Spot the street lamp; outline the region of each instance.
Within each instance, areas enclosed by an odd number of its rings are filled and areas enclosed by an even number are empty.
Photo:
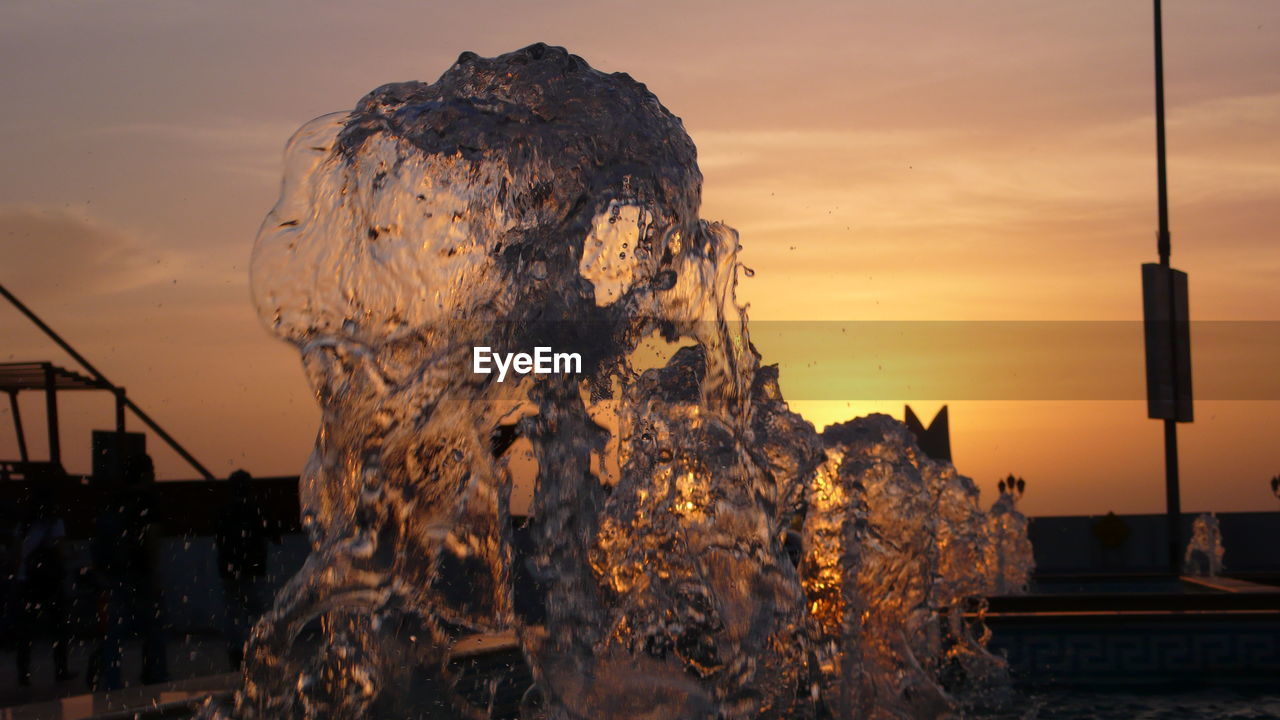
[[[1171,244],[1168,211],[1164,105],[1163,54],[1161,0],[1154,0],[1154,30],[1158,221],[1157,247],[1159,262],[1142,265],[1148,409],[1148,417],[1163,420],[1166,480],[1166,512],[1169,570],[1175,574],[1179,573],[1181,553],[1180,528],[1180,495],[1177,442],[1177,423],[1193,421],[1187,274],[1170,266]]]

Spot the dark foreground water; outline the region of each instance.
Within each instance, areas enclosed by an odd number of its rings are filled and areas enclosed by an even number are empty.
[[[1134,683],[1123,689],[1108,687],[1021,687],[1002,703],[1003,711],[970,711],[961,716],[967,720],[1243,720],[1280,719],[1280,677],[1275,684],[1253,684],[1234,687],[1190,687],[1166,684],[1141,685]],[[520,720],[519,701],[531,681],[528,669],[517,650],[475,655],[453,664],[459,675],[456,690],[477,708],[489,707],[492,720]],[[452,717],[448,705],[441,703],[439,718]]]
[[[1280,718],[1280,678],[1275,686],[1268,691],[1218,689],[1178,691],[1154,690],[1147,692],[1126,692],[1070,689],[1024,692],[1019,710],[1013,712],[972,715],[983,720],[1254,720]]]

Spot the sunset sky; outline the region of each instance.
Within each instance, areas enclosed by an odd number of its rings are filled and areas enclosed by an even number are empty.
[[[1141,319],[1139,264],[1155,260],[1155,177],[1150,3],[1144,0],[1022,0],[803,2],[452,2],[162,2],[17,0],[0,5],[0,282],[21,297],[220,476],[241,465],[257,475],[297,474],[309,451],[319,419],[293,349],[269,337],[248,302],[247,267],[256,228],[277,197],[282,144],[301,123],[321,114],[350,108],[366,91],[390,81],[436,79],[464,49],[491,56],[538,41],[565,46],[600,70],[630,72],[681,117],[697,145],[705,179],[703,216],[738,228],[753,277],[741,283],[765,360],[782,361],[782,391],[818,426],[875,410],[902,417],[902,400],[829,398],[803,391],[830,370],[789,352],[772,321],[1132,321]],[[1195,321],[1280,321],[1280,2],[1168,0],[1164,5],[1173,265],[1189,272]],[[1029,481],[1023,509],[1034,515],[1160,511],[1164,507],[1161,426],[1144,412],[1140,336],[1132,335],[1113,371],[1133,389],[1108,400],[986,397],[985,386],[945,397],[908,398],[923,417],[949,402],[956,464],[991,496],[998,477],[1013,471]],[[1272,382],[1252,399],[1199,397],[1196,422],[1181,428],[1185,510],[1280,510],[1266,483],[1280,471],[1280,392]],[[88,471],[88,430],[112,424],[110,398],[96,394],[62,399],[64,453],[70,471]],[[0,306],[0,361],[51,359],[73,365],[15,312]],[[44,454],[42,399],[33,393],[22,402],[34,453]],[[195,473],[151,438],[161,477],[193,477]],[[8,405],[0,409],[0,458],[17,457]],[[911,358],[886,354],[891,371]]]

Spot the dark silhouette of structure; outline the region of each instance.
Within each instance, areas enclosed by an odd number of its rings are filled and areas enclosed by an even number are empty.
[[[236,470],[229,478],[231,497],[219,514],[215,534],[218,568],[224,591],[226,619],[225,636],[230,664],[238,668],[243,660],[243,651],[250,627],[263,610],[263,586],[266,574],[269,542],[281,543],[278,525],[269,519],[252,493],[252,477],[245,470]]]
[[[163,682],[168,678],[161,591],[156,580],[158,564],[155,502],[151,489],[155,478],[151,458],[144,454],[126,459],[120,483],[104,492],[105,505],[95,524],[93,542],[93,571],[106,610],[91,680],[93,687],[110,691],[123,687],[122,666],[124,641],[133,635],[142,639],[143,670],[140,680],[144,684]]]
[[[124,389],[46,362],[17,362],[13,363],[0,363],[0,390],[7,394],[15,428],[19,456],[18,460],[0,460],[0,481],[27,479],[38,481],[50,478],[62,478],[65,474],[62,464],[61,443],[57,397],[59,392],[93,390],[112,392],[116,398],[116,422],[118,430],[124,430]],[[43,392],[45,399],[45,409],[49,456],[47,460],[33,460],[28,450],[27,435],[18,398],[23,391]]]
[[[56,680],[64,681],[72,677],[68,664],[68,649],[70,634],[68,630],[69,608],[65,586],[67,566],[62,545],[66,535],[65,521],[59,514],[55,488],[51,483],[34,485],[28,515],[19,525],[15,545],[16,616],[15,631],[18,683],[25,687],[31,683],[31,654],[36,637],[41,634],[52,638]]]
[[[88,372],[89,377],[54,366],[50,362],[0,364],[0,389],[8,392],[17,430],[22,465],[30,464],[16,394],[23,390],[44,390],[46,394],[46,412],[49,431],[50,464],[56,467],[58,475],[62,475],[56,396],[58,390],[78,390],[91,389],[111,391],[116,398],[115,423],[117,432],[125,432],[125,409],[130,411],[207,480],[215,480],[214,476],[179,443],[146,413],[128,398],[124,388],[112,383],[28,307],[0,284],[0,294]],[[11,475],[13,463],[0,463],[0,479],[5,479]]]
[[[1180,533],[1180,487],[1177,442],[1177,422],[1192,422],[1192,408],[1187,274],[1170,267],[1171,235],[1169,230],[1165,128],[1162,17],[1161,0],[1153,0],[1154,22],[1155,100],[1158,216],[1157,251],[1160,262],[1143,264],[1144,325],[1147,366],[1148,414],[1150,418],[1163,420],[1166,479],[1166,515],[1169,573],[1177,575],[1181,572],[1182,544]]]
[[[929,426],[925,427],[909,405],[907,405],[904,412],[905,417],[904,422],[915,437],[920,448],[930,459],[945,461],[951,461],[952,457],[949,432],[949,415],[947,406],[943,406],[935,416]]]
[[[1112,551],[1124,547],[1131,535],[1131,530],[1127,522],[1110,510],[1106,515],[1092,522],[1091,531],[1093,535],[1102,547]]]
[[[86,671],[92,687],[112,690],[122,687],[121,666],[125,638],[141,636],[143,648],[142,683],[162,682],[168,678],[161,591],[157,577],[156,541],[161,517],[153,493],[155,474],[151,459],[146,453],[144,434],[126,432],[126,411],[130,411],[206,479],[214,478],[188,451],[126,396],[125,389],[112,383],[48,325],[2,285],[0,294],[79,364],[87,375],[46,362],[0,363],[0,390],[8,395],[18,442],[19,459],[0,461],[0,497],[40,496],[60,487],[64,492],[58,504],[30,503],[34,517],[19,525],[22,529],[18,621],[16,625],[20,665],[24,667],[35,635],[41,632],[53,635],[58,676],[66,677],[66,637],[69,633],[61,577],[67,568],[58,555],[44,547],[70,534],[64,515],[79,520],[78,537],[90,537],[92,565],[84,580],[100,607],[96,649]],[[113,393],[115,401],[115,430],[93,432],[93,473],[87,486],[71,482],[62,464],[62,449],[57,400],[59,392],[93,390]],[[49,455],[46,461],[31,458],[18,396],[23,391],[44,392]],[[27,679],[28,672],[20,667],[20,678]],[[29,554],[39,560],[33,567]]]

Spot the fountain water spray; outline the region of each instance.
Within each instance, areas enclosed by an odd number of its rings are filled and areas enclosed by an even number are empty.
[[[1017,595],[1027,593],[1031,573],[1034,569],[1033,549],[1028,536],[1028,520],[1017,508],[1017,501],[1023,492],[1024,482],[1010,475],[1007,481],[1001,481],[999,485],[999,495],[989,511],[987,519],[986,593],[992,595]]]
[[[827,457],[809,485],[804,558],[801,567],[810,603],[811,623],[826,707],[839,718],[904,718],[941,717],[968,696],[1005,676],[1004,662],[984,650],[988,634],[982,622],[986,591],[997,571],[989,546],[986,515],[979,509],[977,486],[948,464],[925,457],[904,423],[877,414],[829,427],[822,433]]]
[[[734,290],[740,266],[736,231],[698,218],[701,184],[694,146],[679,120],[627,74],[603,74],[562,49],[538,45],[492,59],[466,53],[435,83],[398,83],[375,89],[352,110],[305,124],[288,144],[282,196],[259,232],[251,266],[257,311],[274,334],[297,346],[324,417],[299,493],[312,553],[253,631],[234,704],[206,704],[204,717],[316,718],[484,716],[453,696],[446,666],[450,645],[460,634],[515,629],[541,700],[526,711],[549,720],[805,718],[825,707],[842,719],[870,707],[881,717],[942,717],[955,703],[944,687],[949,669],[998,665],[963,611],[987,586],[984,523],[972,481],[922,456],[902,425],[880,415],[819,435],[782,400],[776,368],[761,366]],[[527,442],[537,463],[531,569],[546,588],[546,622],[531,628],[513,617],[508,503],[512,436]],[[506,376],[471,372],[478,346],[505,357],[543,347],[580,357],[579,373]],[[641,371],[630,361],[639,343],[653,337],[685,345],[662,367]],[[803,558],[798,570],[785,549],[792,525],[803,527]]]
[[[1192,536],[1185,551],[1184,570],[1190,575],[1208,577],[1216,576],[1222,572],[1224,551],[1218,519],[1214,513],[1203,513],[1195,518],[1192,527]]]

